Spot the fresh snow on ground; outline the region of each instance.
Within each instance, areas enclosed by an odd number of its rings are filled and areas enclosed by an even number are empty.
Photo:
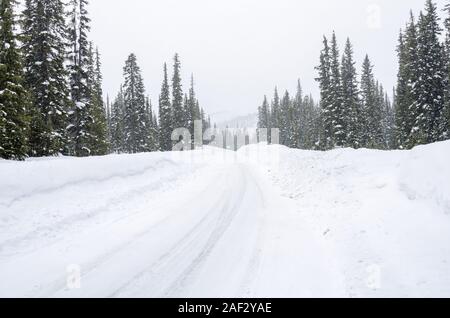
[[[251,145],[235,153],[212,148],[184,153],[157,153],[86,158],[31,159],[25,162],[0,161],[0,297],[314,297],[337,297],[450,296],[450,141],[416,148],[411,151],[336,150],[328,152],[298,151],[279,146]],[[81,270],[80,286],[73,284],[74,268]]]

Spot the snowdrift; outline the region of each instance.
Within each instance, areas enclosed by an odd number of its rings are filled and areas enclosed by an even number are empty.
[[[268,152],[278,151],[279,159],[277,164],[265,165],[273,180],[282,190],[284,196],[296,202],[299,216],[320,234],[334,252],[345,277],[347,296],[390,297],[405,296],[409,297],[450,296],[450,141],[417,147],[410,151],[385,151],[341,149],[327,152],[317,152],[294,150],[279,146],[267,147]],[[250,153],[257,150],[244,149],[243,152]]]

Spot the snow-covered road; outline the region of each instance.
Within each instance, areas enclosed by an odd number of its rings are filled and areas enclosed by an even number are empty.
[[[317,273],[320,269],[306,259],[317,259],[317,251],[310,239],[292,244],[292,240],[307,235],[294,217],[289,221],[289,213],[293,211],[291,203],[280,197],[265,179],[258,167],[232,159],[218,164],[176,164],[168,158],[155,160],[151,158],[149,166],[115,175],[111,173],[80,180],[54,180],[55,186],[43,190],[17,194],[2,203],[9,211],[4,216],[0,247],[0,296],[79,297],[167,297],[305,296],[322,291],[329,283],[326,278],[335,280],[328,269],[323,269],[323,274],[312,280],[309,273],[313,269]],[[81,269],[81,288],[70,288],[75,271]],[[15,213],[28,215],[20,218],[21,222],[15,222]],[[32,166],[47,164],[40,162],[28,162]],[[102,162],[92,162],[100,168]],[[59,179],[56,172],[52,177]],[[26,192],[26,188],[16,190]]]
[[[404,153],[353,152],[345,150],[335,153],[296,152],[282,147],[247,147],[238,153],[210,149],[184,154],[143,154],[81,159],[66,158],[31,160],[24,163],[0,161],[0,297],[289,297],[408,296],[433,295],[448,296],[450,249],[448,245],[450,235],[448,183],[432,191],[433,197],[421,200],[413,175],[398,177],[399,164],[421,165],[428,160],[418,152]],[[433,162],[443,181],[449,173],[444,161]],[[365,167],[365,161],[379,162],[374,171]],[[432,152],[431,157],[450,144],[443,144]],[[390,205],[382,205],[380,198],[387,198]],[[276,151],[278,162],[269,160]],[[406,214],[411,217],[406,225],[403,218]],[[362,197],[371,203],[364,207]],[[409,235],[416,230],[417,240]],[[402,267],[402,259],[411,262]]]

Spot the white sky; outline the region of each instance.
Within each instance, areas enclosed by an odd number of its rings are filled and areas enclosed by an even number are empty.
[[[162,79],[162,65],[166,60],[171,66],[174,52],[180,53],[185,88],[188,84],[191,71],[195,76],[198,96],[203,107],[218,120],[255,112],[264,94],[271,95],[276,84],[282,92],[287,89],[294,93],[297,78],[301,78],[305,92],[311,92],[318,98],[318,86],[314,79],[316,75],[314,68],[318,63],[323,34],[329,35],[335,29],[342,50],[346,37],[351,37],[359,70],[366,51],[373,61],[377,78],[390,90],[395,83],[397,69],[396,48],[399,30],[408,21],[410,8],[416,13],[423,9],[426,0],[206,0],[92,0],[89,9],[92,20],[91,38],[99,47],[102,57],[105,92],[113,99],[122,81],[122,69],[128,53],[135,52],[142,70],[147,91],[156,107]],[[444,8],[445,0],[437,0],[440,9]]]

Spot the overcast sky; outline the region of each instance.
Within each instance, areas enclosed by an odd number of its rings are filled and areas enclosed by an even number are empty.
[[[271,95],[276,84],[282,92],[287,89],[294,93],[297,78],[301,78],[305,92],[310,92],[318,98],[318,86],[314,79],[316,75],[314,68],[318,63],[323,35],[329,35],[335,29],[342,50],[346,37],[351,37],[359,70],[365,53],[369,53],[374,65],[377,78],[390,90],[395,83],[397,69],[396,48],[399,30],[408,21],[410,8],[416,13],[423,9],[425,0],[256,0],[92,0],[90,4],[90,15],[92,19],[91,38],[99,48],[102,54],[105,94],[115,96],[122,81],[122,69],[127,55],[132,52],[136,54],[144,76],[146,89],[156,106],[162,79],[162,65],[166,61],[171,65],[174,52],[180,53],[185,88],[189,83],[190,72],[194,73],[198,95],[201,105],[218,120],[255,112],[264,94]],[[439,9],[443,8],[446,0],[438,0]]]

